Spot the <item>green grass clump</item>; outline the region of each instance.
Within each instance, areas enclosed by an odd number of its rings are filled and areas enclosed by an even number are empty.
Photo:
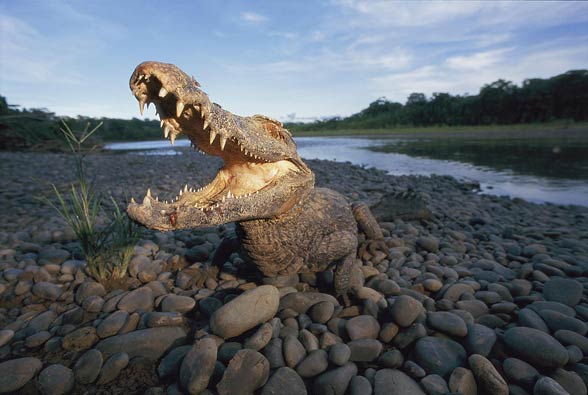
[[[45,199],[64,219],[72,229],[79,240],[82,252],[87,262],[87,271],[95,279],[100,282],[120,280],[126,276],[128,267],[139,233],[138,228],[119,207],[115,200],[110,196],[114,209],[110,215],[105,215],[103,208],[104,198],[102,194],[97,191],[94,184],[88,180],[85,170],[85,157],[94,150],[95,146],[86,151],[84,143],[101,127],[101,123],[91,129],[88,122],[81,133],[74,133],[66,123],[62,121],[63,127],[60,129],[72,154],[76,173],[76,180],[70,187],[69,194],[62,194],[53,183],[57,203]],[[107,217],[106,225],[101,224],[100,218]]]

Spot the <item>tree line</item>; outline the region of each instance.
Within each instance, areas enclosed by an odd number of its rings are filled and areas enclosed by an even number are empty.
[[[289,123],[285,126],[294,131],[304,131],[350,129],[375,129],[411,126],[418,127],[439,126],[478,125],[536,123],[557,120],[588,121],[588,70],[573,70],[547,79],[536,78],[526,79],[520,87],[503,79],[484,85],[477,95],[452,95],[448,93],[435,93],[428,99],[424,93],[411,93],[404,104],[391,101],[383,97],[369,104],[367,108],[346,118],[336,117],[308,123]]]

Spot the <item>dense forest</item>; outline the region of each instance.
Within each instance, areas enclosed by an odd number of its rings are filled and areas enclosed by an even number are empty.
[[[364,110],[345,118],[338,117],[307,123],[291,123],[286,126],[293,131],[361,129],[378,129],[411,126],[420,127],[445,125],[449,126],[464,125],[489,125],[546,122],[555,120],[588,121],[588,70],[575,70],[547,79],[526,79],[521,87],[502,79],[482,87],[477,95],[453,95],[446,93],[435,93],[428,99],[424,93],[412,93],[404,104],[390,101],[385,98],[380,98],[373,102]]]
[[[477,95],[452,95],[448,93],[435,93],[428,99],[424,93],[412,93],[404,104],[380,98],[358,113],[345,118],[338,117],[307,123],[290,123],[285,126],[294,132],[307,131],[369,129],[381,129],[410,126],[419,127],[446,125],[486,125],[548,122],[553,120],[588,121],[588,70],[574,70],[546,79],[526,79],[520,87],[502,79],[482,87]],[[10,105],[4,97],[0,96],[0,149],[58,148],[60,139],[60,121],[65,121],[74,129],[82,129],[88,122],[93,126],[102,121],[102,126],[98,135],[102,141],[124,141],[157,139],[162,136],[158,121],[134,119],[129,120],[105,118],[95,119],[80,116],[76,118],[59,117],[45,109],[21,109],[14,105]]]

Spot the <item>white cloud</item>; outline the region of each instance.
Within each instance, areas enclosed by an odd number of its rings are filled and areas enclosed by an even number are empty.
[[[512,48],[505,48],[507,49],[502,49],[480,52],[476,53],[472,55],[456,56],[448,58],[445,62],[445,65],[451,69],[458,70],[480,70],[494,65],[503,61],[504,55],[514,49]]]
[[[265,22],[269,19],[265,16],[257,13],[251,12],[242,12],[240,16],[242,21],[252,24],[260,24]]]

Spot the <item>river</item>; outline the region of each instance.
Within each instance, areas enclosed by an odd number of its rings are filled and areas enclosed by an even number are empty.
[[[521,171],[515,166],[509,168],[504,166],[480,165],[474,160],[459,160],[433,159],[427,154],[414,156],[392,152],[384,148],[394,144],[400,144],[406,141],[399,139],[379,139],[336,137],[300,137],[295,139],[298,145],[298,151],[303,159],[324,159],[344,162],[348,161],[357,165],[382,169],[393,175],[428,175],[435,174],[452,176],[460,180],[479,182],[481,189],[480,193],[517,197],[537,203],[572,204],[588,206],[588,180],[581,178],[574,178],[572,172],[547,176],[537,175],[545,173]],[[177,140],[173,148],[168,141],[163,140],[107,144],[105,148],[111,150],[124,151],[131,154],[152,155],[174,155],[183,153],[175,148],[189,146],[189,140]],[[526,162],[536,160],[536,156],[532,155],[524,159]]]

